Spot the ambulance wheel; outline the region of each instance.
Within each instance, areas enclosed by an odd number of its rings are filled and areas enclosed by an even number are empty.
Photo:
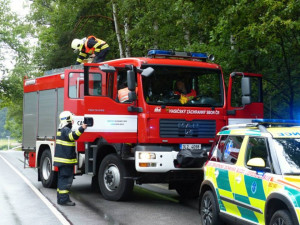
[[[104,198],[108,200],[116,201],[125,200],[129,198],[131,194],[133,189],[134,183],[132,179],[125,179],[130,176],[129,172],[124,163],[116,154],[109,154],[104,158],[99,167],[98,177],[100,190]]]
[[[276,211],[273,215],[271,219],[270,225],[293,225],[293,223],[291,217],[291,216],[288,210],[280,210]]]
[[[212,191],[208,190],[203,195],[201,200],[199,212],[200,212],[201,220],[202,225],[220,225],[223,223],[220,221],[219,214],[217,207],[217,203]]]
[[[40,164],[40,168],[39,170],[41,181],[44,187],[49,188],[56,188],[57,186],[57,172],[53,171],[52,168],[52,160],[51,153],[49,149],[46,149],[42,154]]]

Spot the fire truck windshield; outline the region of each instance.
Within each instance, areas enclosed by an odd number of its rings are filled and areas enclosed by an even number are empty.
[[[143,88],[145,100],[148,104],[153,105],[185,106],[206,107],[219,107],[223,106],[224,99],[223,98],[223,84],[220,70],[216,70],[204,68],[184,67],[160,65],[161,66],[153,65],[148,65],[154,69],[154,73],[148,77],[143,77]]]

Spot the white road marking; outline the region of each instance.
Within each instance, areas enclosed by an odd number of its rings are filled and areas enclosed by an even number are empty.
[[[33,191],[45,204],[52,212],[58,219],[63,225],[70,225],[70,222],[57,210],[47,198],[43,195],[42,194],[27,178],[22,174],[10,163],[1,155],[0,156],[8,166],[10,166],[23,180]]]

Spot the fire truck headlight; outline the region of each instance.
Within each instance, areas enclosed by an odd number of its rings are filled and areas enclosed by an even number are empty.
[[[144,159],[142,160],[151,159],[156,159],[156,154],[154,153],[145,152],[141,152],[140,154],[139,152],[139,159]]]

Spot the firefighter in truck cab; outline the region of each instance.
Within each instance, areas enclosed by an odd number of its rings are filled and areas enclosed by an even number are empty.
[[[54,166],[58,166],[58,173],[57,196],[57,203],[61,205],[71,206],[75,206],[75,203],[70,200],[69,193],[73,181],[74,173],[74,165],[77,164],[77,161],[75,149],[75,142],[85,130],[87,126],[86,124],[82,124],[76,131],[72,131],[72,124],[73,122],[72,117],[72,113],[68,111],[63,111],[60,115],[60,124],[57,132],[56,139],[56,145],[54,157]]]

